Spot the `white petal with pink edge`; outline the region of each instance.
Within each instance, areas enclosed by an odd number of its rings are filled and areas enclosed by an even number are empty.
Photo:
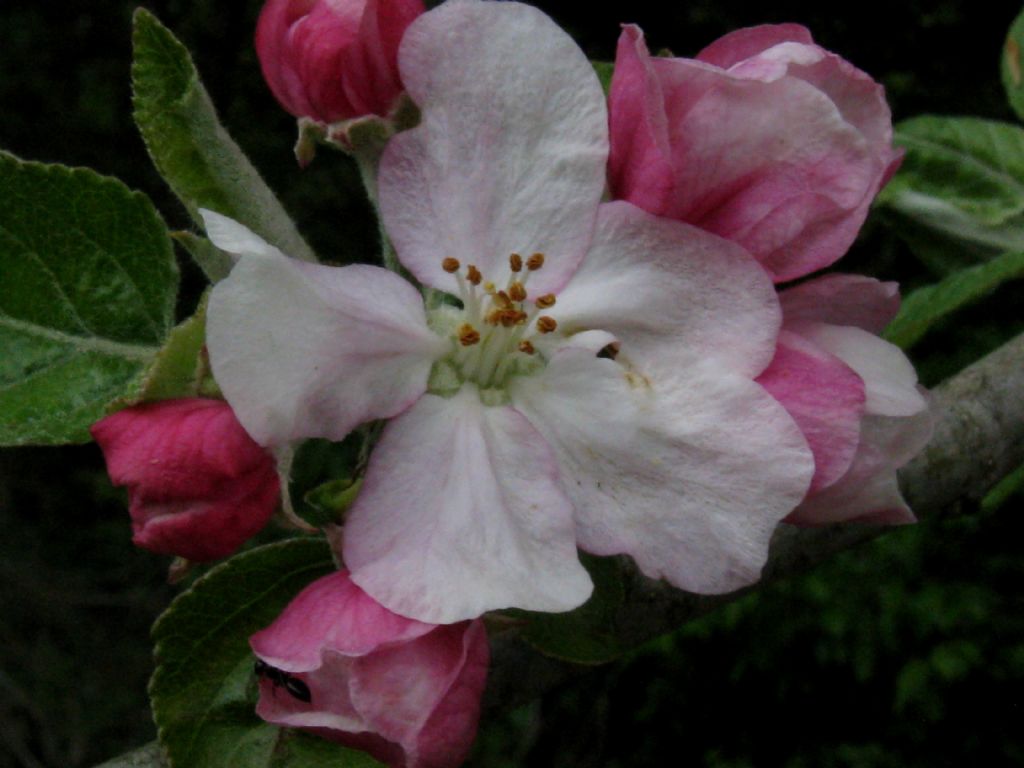
[[[621,355],[644,368],[720,364],[732,373],[756,376],[770,363],[782,316],[771,280],[748,253],[737,245],[684,223],[656,217],[622,201],[601,205],[591,249],[550,312],[558,319],[560,331],[569,336],[578,329],[598,328],[614,335],[621,344]]]
[[[228,278],[215,285],[208,305],[207,339],[214,376],[248,434],[264,446],[280,446],[299,439],[317,437],[340,440],[355,427],[368,420],[391,417],[405,409],[424,392],[432,362],[447,352],[451,345],[428,329],[420,295],[408,282],[384,269],[362,265],[330,267],[290,259],[274,252],[246,251]]]
[[[400,50],[400,68],[407,91],[423,112],[421,125],[390,140],[380,165],[379,191],[382,220],[403,264],[424,284],[454,292],[455,279],[441,269],[441,260],[448,256],[479,267],[485,279],[504,284],[510,253],[544,252],[548,258],[544,273],[537,274],[533,287],[543,294],[563,286],[585,252],[604,185],[608,146],[605,98],[589,61],[568,35],[537,9],[516,3],[456,2],[449,2],[418,19],[407,31]]]
[[[346,520],[343,554],[354,581],[374,598],[397,613],[423,621],[449,623],[481,615],[485,611],[513,606],[538,611],[565,611],[584,603],[592,590],[591,580],[577,558],[571,503],[562,490],[555,460],[543,438],[520,414],[508,407],[483,407],[476,386],[467,384],[451,399],[428,394],[387,427],[373,453],[361,493]]]
[[[853,369],[864,380],[866,396],[865,409],[867,414],[897,417],[911,416],[924,410],[928,405],[917,387],[917,375],[912,365],[899,348],[867,331],[852,326],[837,326],[821,323],[793,325],[794,331],[839,358]]]
[[[596,554],[630,554],[647,576],[664,578],[681,589],[704,593],[724,593],[756,581],[767,556],[768,544],[774,527],[805,496],[813,471],[813,459],[801,434],[784,409],[759,386],[742,377],[724,374],[717,365],[709,372],[698,365],[676,373],[676,379],[661,371],[655,380],[579,350],[563,350],[536,376],[516,379],[510,388],[513,402],[545,436],[557,455],[565,487],[575,506],[579,546]]]

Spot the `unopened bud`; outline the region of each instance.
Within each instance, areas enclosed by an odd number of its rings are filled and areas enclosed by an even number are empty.
[[[268,0],[261,12],[257,25],[255,44],[264,76],[272,92],[284,108],[297,117],[305,117],[328,124],[370,115],[388,117],[403,90],[397,66],[397,51],[406,27],[425,10],[422,0],[356,0],[340,3],[329,0]],[[376,14],[370,24],[363,18],[367,12]]]

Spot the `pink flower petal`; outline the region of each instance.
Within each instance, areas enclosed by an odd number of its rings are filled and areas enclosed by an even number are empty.
[[[489,654],[482,623],[476,622],[468,626],[464,623],[440,627],[417,642],[391,646],[356,662],[353,672],[352,697],[356,707],[382,737],[403,747],[408,765],[424,768],[448,768],[461,764],[467,755],[476,731],[480,698],[486,676]]]
[[[756,380],[783,405],[796,422],[814,454],[815,472],[810,489],[811,493],[835,482],[850,469],[860,438],[860,421],[864,411],[865,396],[864,385],[859,376],[842,361],[795,334],[783,330],[773,362]]]
[[[862,422],[862,438],[856,456],[847,474],[834,484],[808,496],[785,521],[800,525],[819,525],[851,521],[879,524],[905,524],[914,522],[915,518],[899,491],[897,471],[925,447],[932,434],[934,415],[926,409],[907,418],[867,417]]]
[[[580,605],[591,594],[591,582],[576,555],[571,506],[560,486],[557,466],[546,443],[524,418],[508,407],[484,407],[475,386],[466,385],[450,400],[426,394],[414,407],[388,425],[371,458],[363,488],[346,521],[343,553],[354,582],[394,612],[424,621],[447,623],[478,616],[485,611],[513,606],[530,610],[565,611]]]
[[[389,643],[409,641],[430,632],[434,627],[395,614],[378,603],[353,583],[346,572],[340,571],[311,583],[294,599],[272,625],[250,637],[250,644],[257,655],[272,666],[290,672],[308,671],[320,667],[322,650],[326,649],[351,657],[363,656]]]
[[[834,273],[815,278],[781,291],[779,297],[783,310],[785,324],[792,325],[812,322],[843,326],[854,326],[879,335],[898,312],[900,303],[898,285],[894,282],[882,282],[866,276]]]
[[[778,25],[763,25],[736,30],[720,38],[705,48],[696,56],[697,60],[725,69],[729,68],[755,56],[770,48],[783,43],[792,42],[810,45],[814,42],[809,31],[800,24],[780,24]]]
[[[423,112],[420,126],[391,139],[381,162],[379,181],[380,205],[384,224],[404,265],[424,284],[455,293],[455,278],[440,268],[445,256],[478,266],[486,279],[502,285],[509,273],[509,254],[543,252],[547,257],[545,268],[531,279],[531,289],[541,293],[557,290],[566,282],[585,252],[604,185],[607,150],[607,119],[604,97],[592,67],[573,41],[539,10],[515,3],[448,3],[421,17],[409,28],[400,51],[400,67],[407,91]]]
[[[811,44],[780,41],[806,38],[802,28],[790,26],[738,32],[703,52],[703,60],[650,58],[638,28],[626,27],[620,40],[611,94],[611,137],[610,180],[614,196],[628,200],[653,213],[688,222],[735,241],[751,252],[780,281],[796,278],[831,264],[847,250],[864,220],[871,200],[893,169],[896,156],[891,146],[891,121],[879,86],[841,59]],[[773,46],[757,53],[758,44]]]
[[[692,592],[725,593],[757,580],[776,524],[804,497],[813,472],[813,461],[804,439],[784,409],[759,386],[741,376],[731,376],[716,368],[707,373],[697,366],[652,379],[580,350],[566,350],[557,355],[540,374],[514,380],[511,390],[514,405],[526,415],[552,445],[576,511],[577,539],[581,548],[602,555],[629,553],[644,573]]]
[[[247,431],[262,445],[277,446],[302,438],[317,437],[340,440],[357,425],[372,419],[391,417],[405,409],[424,391],[432,362],[447,351],[449,344],[428,329],[421,297],[407,281],[384,269],[362,265],[331,267],[307,263],[275,255],[246,255],[237,264],[229,277],[216,285],[209,301],[207,339],[214,375]]]

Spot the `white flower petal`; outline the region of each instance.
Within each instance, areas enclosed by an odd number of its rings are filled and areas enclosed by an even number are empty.
[[[765,560],[772,531],[805,495],[813,472],[813,459],[798,429],[782,407],[759,386],[739,376],[681,370],[676,381],[662,375],[652,381],[611,361],[596,358],[579,350],[565,350],[555,357],[540,375],[513,380],[512,401],[542,433],[555,450],[567,492],[575,506],[578,546],[597,554],[629,553],[646,575],[665,578],[679,588],[702,593],[727,592],[755,581]]]
[[[424,622],[449,623],[479,616],[487,610],[515,607],[541,611],[565,611],[584,603],[592,590],[591,582],[576,553],[571,504],[561,489],[555,458],[539,433],[518,413],[509,407],[484,407],[474,386],[467,385],[450,400],[426,394],[413,408],[389,424],[374,451],[360,495],[346,519],[343,557],[355,583],[392,611]]]
[[[285,256],[280,250],[265,241],[243,225],[227,217],[208,209],[200,208],[199,212],[203,218],[205,231],[210,241],[219,249],[236,256],[247,255],[278,256]]]
[[[207,335],[212,367],[217,381],[247,432],[262,445],[277,446],[302,438],[319,437],[340,440],[357,425],[371,419],[391,417],[405,409],[424,392],[432,362],[450,346],[428,329],[421,297],[411,285],[390,271],[370,266],[326,267],[272,255],[243,257],[228,278],[216,285],[209,301]]]
[[[869,332],[857,327],[832,325],[823,323],[794,324],[793,330],[839,358],[853,369],[864,380],[866,397],[865,410],[867,414],[898,417],[911,416],[924,410],[928,405],[917,387],[917,376],[912,365],[899,348]]]
[[[621,355],[644,368],[720,364],[738,374],[757,376],[771,361],[781,320],[779,304],[771,280],[757,262],[739,246],[684,223],[655,217],[624,201],[601,205],[591,249],[549,313],[556,317],[563,332],[597,328],[613,334],[621,343]]]
[[[608,146],[605,98],[591,65],[572,39],[539,10],[516,3],[450,2],[420,17],[407,31],[400,50],[400,67],[405,88],[423,112],[420,126],[391,138],[381,162],[379,181],[380,205],[384,224],[404,265],[424,284],[454,292],[455,278],[441,270],[441,260],[448,256],[479,267],[487,280],[504,283],[510,253],[544,252],[548,262],[530,281],[541,294],[562,287],[584,254],[604,185]]]

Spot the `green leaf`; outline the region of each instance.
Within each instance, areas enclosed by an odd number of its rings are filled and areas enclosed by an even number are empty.
[[[895,142],[907,150],[901,170],[879,195],[878,202],[947,244],[945,257],[935,241],[922,243],[923,257],[941,271],[948,272],[1005,251],[1024,251],[1024,129],[1014,125],[984,119],[925,116],[905,121],[897,126]],[[911,227],[909,242],[918,246]]]
[[[1024,11],[1014,21],[1009,30],[1004,46],[1001,64],[1001,76],[1008,100],[1018,117],[1024,120],[1024,73],[1022,69],[1021,53],[1024,46]]]
[[[985,263],[956,272],[936,284],[923,287],[908,295],[903,302],[899,313],[885,330],[885,338],[906,350],[923,337],[935,323],[964,306],[981,298],[1008,280],[1024,277],[1024,252],[1013,252],[998,256]]]
[[[618,634],[615,624],[615,616],[624,599],[620,563],[616,558],[596,557],[584,554],[581,558],[594,583],[594,592],[588,601],[577,609],[564,613],[538,613],[518,612],[514,614],[528,617],[529,623],[523,633],[524,638],[539,651],[549,656],[581,664],[600,664],[612,661],[627,650],[617,638]]]
[[[11,154],[0,153],[0,289],[0,445],[51,444],[89,441],[88,426],[104,415],[106,405],[125,393],[156,353],[172,324],[178,273],[166,227],[148,199],[114,180],[88,170],[20,161]]]
[[[202,226],[197,208],[207,208],[237,220],[289,255],[308,261],[315,261],[315,255],[299,234],[290,218],[272,192],[220,123],[213,106],[186,48],[148,11],[139,7],[134,14],[132,81],[135,120],[156,166],[197,223]]]
[[[160,740],[174,768],[366,768],[380,765],[366,755],[302,733],[292,732],[264,722],[255,715],[256,685],[248,636],[271,623],[291,599],[310,582],[335,570],[329,548],[323,539],[292,539],[245,552],[212,569],[172,603],[153,628],[157,666],[150,684],[150,695]]]

